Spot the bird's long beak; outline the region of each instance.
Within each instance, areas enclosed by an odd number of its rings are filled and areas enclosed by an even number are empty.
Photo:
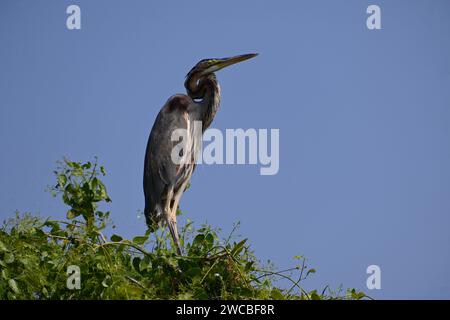
[[[215,71],[216,71],[234,64],[250,59],[257,56],[259,54],[255,53],[250,53],[252,54],[248,54],[240,55],[232,57],[220,59],[214,65]]]

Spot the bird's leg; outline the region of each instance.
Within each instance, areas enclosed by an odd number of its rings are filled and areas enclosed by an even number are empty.
[[[179,202],[184,191],[188,183],[188,180],[185,180],[175,194],[173,198],[172,206],[171,211],[171,215],[173,218],[175,222],[175,227],[176,225],[176,216],[179,203]],[[179,242],[178,236],[178,234],[177,232],[176,236]],[[180,246],[179,244],[179,248],[181,252]],[[180,253],[179,253],[180,255],[182,254]]]
[[[168,191],[164,209],[165,216],[167,224],[175,245],[176,245],[177,249],[177,254],[182,256],[182,252],[177,228],[176,215],[176,210],[175,213],[171,209],[171,204],[173,196],[173,187],[170,187]]]
[[[183,193],[185,190],[188,183],[188,180],[185,180],[175,194],[173,198],[173,203],[172,210],[174,215],[176,216],[176,213],[178,208],[179,202]]]
[[[176,246],[177,254],[181,256],[182,255],[182,251],[180,243],[179,238],[177,227],[176,217],[174,218],[169,218],[168,222],[168,226],[175,244]]]

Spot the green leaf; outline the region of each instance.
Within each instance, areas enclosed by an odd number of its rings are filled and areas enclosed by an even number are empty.
[[[310,274],[316,273],[316,270],[314,269],[309,269],[307,272],[306,276],[308,276]]]
[[[83,170],[84,169],[90,169],[91,167],[91,162],[88,162],[82,165]]]
[[[245,271],[248,272],[253,270],[253,266],[255,262],[256,261],[248,261],[245,266]]]
[[[80,215],[80,213],[73,210],[68,210],[66,215],[67,217],[67,219],[73,219]]]
[[[105,185],[99,180],[98,181],[98,188],[97,193],[100,198],[101,196],[101,199],[105,199],[108,198],[108,197]]]
[[[140,271],[140,266],[141,258],[137,257],[134,257],[132,261],[132,264],[134,268],[136,271]]]
[[[44,232],[45,231],[43,231],[40,229],[35,229],[35,231],[34,235],[41,238],[46,238],[46,236]]]
[[[102,282],[102,286],[106,287],[105,288],[109,287],[112,283],[112,279],[111,278],[109,275],[107,275]]]
[[[64,188],[67,182],[67,176],[64,174],[59,174],[57,178],[57,181],[60,188]]]
[[[140,261],[139,266],[139,271],[147,271],[145,270],[149,269],[150,265],[150,261],[147,256],[145,258]]]
[[[188,259],[180,259],[179,264],[180,269],[184,272],[188,270],[194,266],[195,264],[196,263]]]
[[[9,252],[8,251],[5,255],[3,260],[8,264],[9,264],[13,263],[15,259],[13,254]]]
[[[49,227],[53,229],[58,229],[59,231],[60,227],[59,225],[58,222],[50,220],[46,220],[44,224],[44,226],[45,226]]]
[[[246,298],[253,298],[254,294],[253,290],[252,290],[249,288],[242,288],[239,293],[241,297],[245,299]]]
[[[14,293],[19,294],[20,292],[19,287],[18,289],[17,282],[13,279],[9,279],[8,282],[8,284],[11,289]]]
[[[8,251],[8,250],[3,242],[0,241],[0,252],[4,251]]]
[[[186,272],[185,273],[186,276],[192,278],[196,277],[200,277],[202,273],[202,269],[198,267],[192,267]]]
[[[1,272],[1,275],[4,280],[8,280],[9,278],[9,274],[7,269],[3,269]],[[6,265],[5,266],[6,268]]]
[[[354,288],[351,292],[351,295],[352,299],[359,300],[365,297],[366,297],[365,293],[361,292],[357,292]]]
[[[206,235],[205,239],[206,243],[207,241],[208,247],[212,247],[214,243],[214,236],[210,233]]]
[[[321,300],[321,297],[318,295],[316,290],[312,290],[314,291],[311,291],[309,295],[310,295],[311,300]]]
[[[134,240],[132,240],[134,244],[141,245],[145,243],[147,241],[148,237],[149,236],[137,236],[132,239]]]
[[[271,294],[271,298],[277,300],[285,300],[285,298],[281,291],[279,289],[275,288],[273,290],[272,288]]]
[[[234,247],[231,252],[231,255],[234,256],[239,254],[242,250],[243,249],[245,244],[247,240],[247,238],[241,241],[237,244]]]
[[[189,292],[182,292],[184,293],[180,293],[177,297],[178,300],[192,300],[193,298],[193,293]]]
[[[201,288],[199,288],[195,290],[195,299],[200,300],[205,300],[209,298],[209,296],[207,292],[203,289]]]
[[[110,239],[111,239],[111,241],[115,242],[119,242],[123,240],[124,239],[120,236],[116,234],[113,234]]]
[[[199,234],[194,238],[193,243],[193,245],[200,245],[203,241],[205,237],[204,234]]]

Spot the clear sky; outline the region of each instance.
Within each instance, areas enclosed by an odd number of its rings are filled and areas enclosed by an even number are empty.
[[[305,284],[308,289],[332,286],[356,287],[377,298],[450,298],[450,2],[446,0],[423,1],[273,1],[114,1],[43,1],[1,0],[0,8],[0,219],[12,217],[15,210],[59,218],[64,214],[64,207],[43,190],[55,181],[52,172],[56,161],[66,156],[74,160],[90,160],[96,155],[108,170],[106,181],[112,201],[111,207],[117,233],[132,237],[146,230],[143,217],[139,218],[138,211],[143,210],[142,173],[146,142],[156,114],[170,95],[184,91],[184,76],[199,59],[259,51],[257,58],[217,73],[222,89],[222,105],[212,127],[223,130],[230,128],[280,128],[280,169],[276,176],[261,176],[256,165],[200,165],[194,174],[191,187],[181,200],[181,224],[189,217],[198,224],[206,222],[229,231],[235,221],[241,221],[240,233],[248,238],[258,257],[272,260],[280,269],[294,265],[293,255],[304,254],[318,271]],[[381,7],[382,30],[367,30],[367,6],[375,3]],[[81,7],[81,30],[67,30],[66,9],[72,3]],[[381,267],[381,290],[368,291],[366,267],[375,264]]]

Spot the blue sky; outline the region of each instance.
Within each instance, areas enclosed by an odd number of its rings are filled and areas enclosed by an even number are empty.
[[[96,155],[108,170],[106,181],[113,202],[111,206],[118,233],[131,236],[145,232],[145,220],[137,215],[143,208],[142,177],[144,153],[149,132],[159,109],[172,94],[184,91],[184,76],[198,60],[208,57],[221,57],[250,52],[261,53],[256,59],[217,73],[222,89],[222,105],[212,127],[223,130],[230,128],[280,128],[280,170],[276,176],[261,176],[255,165],[231,165],[199,166],[181,203],[181,225],[187,217],[199,224],[206,221],[229,232],[234,222],[241,221],[240,233],[248,238],[259,258],[272,260],[280,268],[295,265],[294,256],[302,253],[318,271],[304,284],[310,289],[327,285],[358,288],[377,298],[450,298],[450,101],[450,3],[444,0],[426,1],[183,1],[40,1],[2,0],[0,6],[0,219],[7,219],[17,210],[55,217],[63,217],[64,207],[43,190],[54,181],[52,173],[56,161],[66,156],[74,160],[90,160]],[[382,14],[382,30],[369,31],[366,26],[366,7],[371,4],[380,5]],[[66,6],[77,3],[81,8],[82,29],[71,31],[66,28]],[[366,290],[366,267],[373,264],[381,266],[381,290]]]

